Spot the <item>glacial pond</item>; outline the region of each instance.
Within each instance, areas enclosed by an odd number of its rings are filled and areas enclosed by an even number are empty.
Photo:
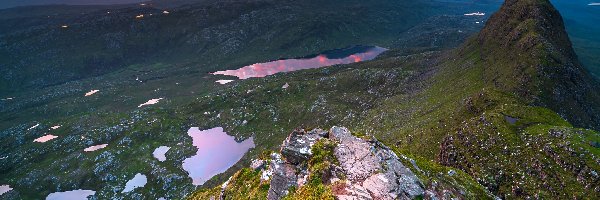
[[[127,182],[125,187],[122,193],[125,193],[130,192],[137,188],[143,187],[145,186],[147,182],[147,177],[144,175],[139,173],[135,175],[133,179],[132,179]]]
[[[1,195],[12,190],[12,188],[8,185],[0,185],[0,195]]]
[[[96,191],[88,190],[73,190],[71,191],[61,192],[57,192],[49,194],[46,199],[47,200],[87,200],[89,196],[94,195]]]
[[[161,162],[166,161],[166,155],[165,155],[170,149],[170,147],[166,146],[161,146],[157,148],[156,148],[154,152],[153,151],[153,156]]]
[[[263,77],[281,72],[287,72],[305,69],[317,68],[341,64],[346,64],[364,61],[371,60],[388,50],[384,48],[375,46],[355,46],[347,48],[332,50],[324,52],[315,56],[311,56],[303,58],[293,59],[285,59],[262,63],[258,63],[240,68],[241,69],[233,70],[218,71],[211,74],[218,75],[236,76],[240,79],[245,79],[255,77]]]
[[[102,149],[108,146],[108,144],[100,144],[102,145],[97,145],[88,147],[84,149],[84,152],[92,152],[97,150]]]
[[[183,162],[183,169],[187,171],[192,179],[194,185],[201,185],[214,176],[224,172],[240,160],[249,149],[255,147],[252,137],[241,142],[237,142],[233,136],[227,135],[221,127],[218,127],[206,130],[201,130],[197,127],[193,127],[188,130],[188,135],[193,138],[193,145],[198,149],[196,155],[186,159]]]
[[[44,143],[48,141],[52,140],[56,138],[57,138],[59,137],[51,134],[47,134],[49,135],[45,135],[34,140],[34,142]]]

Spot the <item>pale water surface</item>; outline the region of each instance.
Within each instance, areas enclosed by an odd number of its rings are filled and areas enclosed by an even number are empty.
[[[188,130],[188,135],[193,138],[193,145],[198,149],[197,154],[183,161],[183,169],[187,171],[192,179],[194,185],[201,185],[214,176],[224,172],[240,160],[249,149],[255,147],[252,137],[241,142],[237,142],[233,136],[227,135],[221,127],[218,127],[206,130],[201,130],[197,127],[193,127]]]

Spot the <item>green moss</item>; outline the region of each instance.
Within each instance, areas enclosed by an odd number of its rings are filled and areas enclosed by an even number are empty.
[[[260,180],[261,172],[257,170],[255,170],[248,168],[244,168],[234,174],[229,181],[223,192],[224,199],[229,200],[245,199],[252,200],[257,200],[266,199],[269,187],[268,182],[263,182]],[[210,197],[215,197],[215,199],[219,199],[221,192],[221,188],[222,187],[218,186],[211,189],[200,189],[191,194],[187,199],[194,200],[204,200],[212,198]]]
[[[321,139],[315,143],[311,150],[313,153],[313,157],[308,162],[309,176],[306,184],[296,189],[292,190],[290,194],[283,199],[286,200],[303,200],[307,199],[312,200],[333,200],[334,198],[332,191],[331,186],[324,184],[324,180],[322,180],[323,175],[331,170],[331,165],[336,163],[337,161],[333,153],[336,143],[327,139]]]

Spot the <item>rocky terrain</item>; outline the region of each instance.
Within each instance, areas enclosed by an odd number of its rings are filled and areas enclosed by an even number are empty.
[[[7,93],[0,103],[0,184],[12,187],[0,199],[42,199],[51,193],[83,189],[95,191],[91,199],[303,199],[539,199],[600,199],[600,136],[598,132],[599,84],[578,61],[558,11],[546,0],[508,0],[486,22],[487,16],[469,16],[454,3],[445,2],[459,14],[437,15],[427,12],[441,7],[410,4],[411,12],[402,12],[403,6],[396,1],[368,4],[362,1],[340,7],[333,1],[326,5],[283,1],[230,1],[182,6],[163,12],[167,7],[90,8],[87,15],[60,6],[53,11],[63,13],[55,19],[39,20],[48,12],[32,12],[24,18],[3,18],[0,26],[14,28],[14,32],[0,32],[0,56],[19,66],[45,64],[62,67],[32,68],[43,75],[24,78],[18,68],[5,68],[4,88],[23,80],[28,91]],[[356,44],[375,44],[390,49],[374,60],[278,74],[261,78],[239,79],[208,74],[216,70],[233,69],[248,64],[281,58],[304,56]],[[181,163],[198,152],[188,131],[192,126],[205,131],[219,126],[237,142],[253,139],[255,147],[246,152],[241,160],[200,186],[195,186]],[[128,192],[122,192],[137,174],[143,174],[147,183]],[[153,156],[153,150],[165,146],[169,147],[162,161]],[[74,58],[52,52],[69,54],[76,51],[85,58]],[[44,143],[34,141],[49,134],[56,137]],[[90,78],[76,73],[87,73],[86,68],[97,70]],[[134,18],[141,12],[153,13],[152,17]],[[84,150],[97,144],[106,147],[95,151]],[[223,85],[214,82],[222,79],[234,80]],[[65,19],[69,24],[66,30],[59,26]],[[72,44],[92,45],[80,50]],[[214,13],[209,8],[231,8]],[[291,25],[302,27],[301,31],[287,29]],[[164,21],[174,25],[161,28]],[[360,13],[347,13],[357,7]],[[72,81],[60,83],[72,75]],[[78,39],[92,39],[84,44]],[[33,40],[22,40],[25,34]],[[98,63],[108,68],[95,68]],[[154,99],[156,104],[143,104]],[[371,30],[371,23],[380,25]],[[329,12],[339,8],[344,12]],[[190,20],[181,16],[196,16]]]
[[[280,152],[271,154],[269,159],[261,160],[254,160],[250,166],[237,173],[221,186],[213,189],[199,191],[191,195],[188,199],[234,199],[246,196],[250,194],[243,194],[233,183],[239,183],[243,179],[260,183],[253,186],[265,189],[251,189],[260,192],[251,194],[257,198],[264,197],[271,200],[286,199],[309,199],[313,198],[326,199],[409,199],[423,198],[428,199],[450,199],[454,198],[469,199],[491,199],[495,197],[471,179],[463,174],[458,174],[453,168],[438,175],[446,181],[466,181],[461,184],[448,185],[444,182],[425,182],[415,175],[425,173],[415,161],[403,155],[399,156],[391,149],[375,139],[366,139],[355,136],[345,127],[333,127],[328,131],[316,129],[307,132],[302,129],[294,130],[283,143]],[[248,177],[240,177],[242,173],[255,174]],[[406,162],[410,167],[404,166]]]

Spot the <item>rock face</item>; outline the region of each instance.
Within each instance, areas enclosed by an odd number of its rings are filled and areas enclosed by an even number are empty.
[[[293,131],[283,143],[281,149],[281,155],[275,153],[271,155],[271,162],[268,170],[272,173],[269,191],[268,192],[268,199],[273,200],[280,199],[287,195],[289,188],[293,186],[296,187],[303,184],[301,180],[307,176],[306,162],[312,154],[311,149],[315,142],[327,135],[327,132],[320,129],[315,129],[309,132],[306,132],[302,129],[298,129]]]
[[[343,182],[342,188],[335,190],[334,194],[337,199],[413,199],[424,195],[423,185],[410,169],[403,165],[396,154],[384,145],[375,140],[369,141],[353,136],[348,129],[341,127],[334,127],[328,132],[318,129],[308,132],[301,130],[295,130],[284,142],[281,148],[281,155],[274,153],[268,170],[272,172],[272,176],[268,193],[268,200],[277,200],[286,196],[290,187],[301,187],[304,183],[309,174],[306,168],[306,163],[312,156],[311,147],[320,139],[329,139],[335,141],[337,145],[334,150],[334,155],[340,164],[332,168],[330,180],[323,180],[328,183]],[[346,180],[342,180],[336,175],[341,172]]]
[[[281,149],[281,152],[284,156],[288,162],[296,165],[300,163],[308,160],[311,154],[311,148],[318,139],[322,138],[322,136],[324,131],[320,129],[317,129],[307,133],[300,129],[301,130],[294,130],[288,137],[284,142]]]
[[[272,172],[272,174],[269,191],[268,192],[268,199],[271,200],[281,199],[288,194],[288,189],[293,186],[298,186],[297,182],[298,176],[296,173],[296,166],[288,163],[281,159],[281,155],[273,153],[271,159],[270,169]]]

